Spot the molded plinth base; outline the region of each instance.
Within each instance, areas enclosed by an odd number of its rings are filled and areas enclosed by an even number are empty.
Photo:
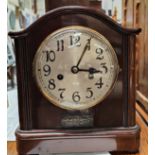
[[[133,126],[135,127],[122,128],[100,129],[94,129],[72,130],[28,130],[28,131],[17,129],[16,133],[17,143],[17,149],[19,154],[34,154],[55,153],[70,153],[91,152],[117,152],[115,151],[124,152],[138,152],[139,146],[140,134],[140,130],[138,126]]]

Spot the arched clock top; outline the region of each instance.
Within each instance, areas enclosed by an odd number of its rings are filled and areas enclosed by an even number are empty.
[[[107,25],[112,29],[120,33],[125,34],[137,34],[142,31],[141,30],[140,28],[130,29],[132,28],[125,28],[123,27],[119,24],[106,15],[105,14],[103,11],[97,9],[89,8],[91,7],[75,6],[63,6],[65,7],[60,7],[55,9],[48,12],[32,24],[27,28],[21,31],[17,32],[9,32],[9,36],[11,36],[13,38],[19,38],[23,37],[27,35],[37,27],[40,25],[47,23],[47,21],[54,20],[54,18],[66,15],[75,15],[77,14],[90,16],[95,18],[99,20],[103,23]]]

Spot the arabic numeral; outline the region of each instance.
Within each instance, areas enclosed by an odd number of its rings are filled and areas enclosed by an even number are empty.
[[[101,48],[97,48],[96,51],[97,56],[96,59],[99,60],[103,60],[104,58],[103,53],[103,49]]]
[[[61,88],[57,90],[60,92],[60,98],[63,99],[65,97],[63,95],[66,89],[65,88]]]
[[[102,78],[100,78],[95,84],[99,90],[100,89],[101,89],[104,84]]]
[[[51,90],[54,90],[56,86],[55,83],[54,79],[50,79],[48,84],[48,88]]]
[[[64,51],[64,40],[57,40],[57,51]]]
[[[45,71],[44,76],[46,76],[50,75],[51,71],[51,69],[49,65],[44,65],[43,68],[44,73]]]
[[[93,94],[92,88],[87,88],[88,96],[87,94],[86,98],[90,98],[94,95]]]
[[[72,96],[73,101],[75,102],[79,102],[80,100],[81,99],[78,91],[75,91]]]
[[[55,61],[56,56],[54,51],[50,50],[52,51],[43,51],[44,54],[45,52],[46,62],[52,61],[51,62]]]
[[[108,67],[107,69],[106,63],[101,63],[102,68],[105,70],[105,73],[109,72],[108,71]]]
[[[80,36],[78,35],[76,36],[75,34],[74,36],[70,36],[70,45],[73,46],[79,46],[77,47],[81,46],[80,40]]]

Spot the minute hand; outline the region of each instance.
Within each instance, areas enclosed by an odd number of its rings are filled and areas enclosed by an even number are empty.
[[[90,43],[91,39],[92,38],[88,39],[88,41],[85,46],[83,51],[77,64],[76,67],[78,67],[83,57],[87,50],[88,49],[90,49]]]

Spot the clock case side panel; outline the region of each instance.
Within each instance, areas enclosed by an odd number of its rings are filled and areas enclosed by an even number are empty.
[[[136,34],[131,34],[129,35],[123,35],[123,39],[124,63],[125,64],[124,67],[125,72],[124,79],[124,104],[124,118],[126,118],[126,120],[124,120],[124,125],[127,126],[134,126],[136,122],[135,121],[135,112],[136,114],[135,104],[136,100],[135,99],[135,94],[136,90],[135,83],[135,48],[135,40]]]
[[[17,68],[17,74],[18,98],[19,119],[20,129],[22,129],[27,130],[32,128],[31,105],[31,99],[30,94],[31,96],[30,89],[29,85],[30,83],[30,78],[29,78],[31,73],[28,70],[28,64],[30,64],[29,55],[27,51],[29,51],[28,47],[28,43],[27,34],[24,35],[19,37],[16,37],[15,40],[15,52]]]

